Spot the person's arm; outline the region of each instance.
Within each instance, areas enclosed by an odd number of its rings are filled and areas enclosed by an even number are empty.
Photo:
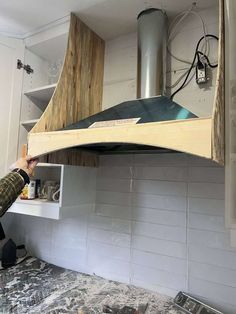
[[[4,215],[7,210],[12,204],[14,202],[21,192],[25,184],[29,182],[29,178],[33,171],[37,163],[37,161],[36,160],[32,160],[30,156],[27,156],[29,157],[19,159],[15,164],[15,169],[11,172],[7,174],[4,178],[0,179],[0,217]]]

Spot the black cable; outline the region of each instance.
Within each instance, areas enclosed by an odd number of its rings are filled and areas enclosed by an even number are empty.
[[[206,59],[208,66],[212,68],[216,68],[218,65],[219,64],[212,65],[209,60],[209,59],[205,54],[200,51],[197,52],[199,56],[199,53],[201,55]]]
[[[194,68],[195,61],[197,57],[199,58],[199,56],[197,55],[201,52],[198,50],[201,42],[205,37],[210,37],[215,39],[218,40],[218,37],[214,35],[210,34],[206,34],[206,35],[201,37],[198,42],[196,46],[194,57],[191,65],[189,69],[185,79],[181,86],[170,96],[170,99],[174,99],[173,98],[179,91],[183,89],[193,68]],[[208,61],[210,60],[207,57]],[[210,63],[209,61],[208,65]],[[204,56],[206,57],[205,54]],[[213,67],[215,67],[214,65]],[[199,59],[198,60],[200,61]]]

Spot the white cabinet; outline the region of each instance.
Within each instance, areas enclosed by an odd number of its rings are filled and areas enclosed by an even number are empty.
[[[96,168],[91,168],[65,165],[43,164],[39,164],[35,171],[34,179],[40,179],[42,186],[44,181],[52,180],[58,182],[60,185],[60,194],[59,201],[48,201],[45,199],[21,200],[19,197],[16,201],[8,211],[8,212],[55,219],[60,219],[69,215],[75,211],[77,211],[79,207],[83,207],[86,210],[92,210],[95,202],[96,174]]]
[[[29,65],[33,69],[33,73],[27,74],[24,70],[20,119],[20,127],[18,149],[18,155],[21,156],[21,146],[27,142],[27,135],[43,113],[47,106],[51,98],[56,87],[57,80],[59,77],[66,50],[69,27],[69,20],[68,22],[30,37],[25,40],[25,57],[22,62]],[[87,207],[91,208],[95,201],[95,191],[96,169],[92,168],[50,164],[39,164],[36,169],[33,179],[40,179],[42,185],[44,181],[53,180],[60,184],[60,197],[58,202],[50,201],[40,198],[32,200],[22,200],[19,198],[8,211],[9,212],[55,219],[59,219],[78,209],[79,206]]]
[[[48,104],[56,86],[56,84],[60,74],[66,50],[69,27],[69,21],[63,24],[34,35],[25,39],[25,51],[24,64],[28,64],[33,69],[33,73],[28,74],[24,71],[21,108],[20,121],[20,127],[18,149],[18,155],[20,155],[22,145],[27,142],[27,134],[37,122],[43,113]]]
[[[15,161],[17,156],[18,135],[19,125],[20,105],[22,81],[22,71],[17,69],[17,59],[23,57],[24,53],[24,45],[23,40],[8,38],[0,36],[0,76],[0,84],[1,88],[0,99],[0,145],[1,149],[0,160],[0,178],[7,172],[10,165]]]

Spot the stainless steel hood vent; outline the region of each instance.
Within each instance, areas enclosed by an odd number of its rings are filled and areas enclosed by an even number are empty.
[[[165,96],[166,76],[166,47],[167,19],[166,15],[162,10],[156,9],[149,9],[141,12],[138,16],[138,64],[137,95],[138,99],[124,102],[78,122],[70,125],[62,130],[79,129],[89,128],[94,122],[135,118],[139,119],[137,124],[164,121],[197,118],[197,116]]]

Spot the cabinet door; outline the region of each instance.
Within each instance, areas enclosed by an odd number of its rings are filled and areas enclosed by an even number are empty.
[[[18,133],[19,129],[19,123],[21,99],[21,94],[23,70],[17,70],[17,59],[21,59],[23,62],[24,54],[24,45],[22,40],[9,38],[0,36],[0,90],[1,88],[0,97],[0,152],[1,150],[0,159],[0,177],[5,174],[10,164],[11,164],[16,160],[17,156]]]

